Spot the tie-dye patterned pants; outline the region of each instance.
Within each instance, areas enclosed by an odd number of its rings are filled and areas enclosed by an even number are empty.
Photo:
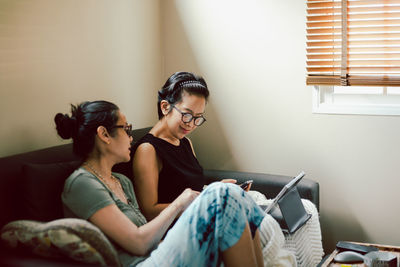
[[[174,226],[170,229],[165,238],[146,260],[136,265],[141,267],[154,266],[218,266],[221,259],[221,251],[224,251],[238,242],[244,230],[246,223],[248,223],[253,237],[265,214],[256,204],[250,196],[237,185],[226,183],[216,182],[207,187],[184,212]]]

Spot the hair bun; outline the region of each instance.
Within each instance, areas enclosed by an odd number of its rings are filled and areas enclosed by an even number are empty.
[[[71,138],[76,130],[76,118],[74,117],[70,117],[66,114],[57,113],[54,119],[56,126],[57,133],[64,139],[68,139]]]

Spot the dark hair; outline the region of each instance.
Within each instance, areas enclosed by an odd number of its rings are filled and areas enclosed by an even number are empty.
[[[105,101],[95,101],[91,102],[87,101],[75,106],[71,104],[71,118],[68,114],[57,113],[54,119],[56,126],[57,133],[64,139],[73,138],[73,152],[84,159],[85,159],[94,148],[95,136],[97,132],[97,128],[100,126],[104,126],[109,131],[111,136],[113,133],[113,126],[115,126],[119,118],[119,109],[115,104]]]
[[[207,85],[205,81],[202,77],[189,72],[176,72],[169,77],[166,82],[163,86],[158,92],[158,100],[157,104],[158,114],[159,120],[164,116],[161,110],[160,104],[162,100],[165,100],[172,105],[181,101],[182,97],[182,92],[184,91],[190,94],[198,95],[203,96],[207,100],[209,95],[209,91]]]

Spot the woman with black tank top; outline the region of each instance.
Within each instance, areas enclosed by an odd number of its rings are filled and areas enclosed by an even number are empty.
[[[187,187],[199,192],[203,189],[205,181],[203,174],[203,170],[196,157],[191,142],[186,136],[206,121],[204,116],[205,108],[209,92],[205,80],[201,77],[189,72],[178,72],[171,75],[158,93],[158,101],[157,105],[159,120],[147,135],[146,135],[135,144],[132,150],[134,184],[139,204],[148,221],[155,217],[164,209]],[[226,179],[221,182],[237,183],[232,179]]]

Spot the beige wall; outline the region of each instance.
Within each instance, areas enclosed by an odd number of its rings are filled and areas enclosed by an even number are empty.
[[[398,153],[400,146],[400,117],[382,116],[322,115],[312,113],[312,88],[305,85],[305,1],[291,0],[269,1],[252,0],[244,1],[220,0],[167,0],[162,3],[162,32],[164,40],[165,74],[169,74],[177,70],[185,69],[197,72],[205,77],[211,90],[211,98],[207,108],[207,123],[196,131],[192,137],[200,162],[207,168],[230,169],[293,175],[304,169],[308,178],[314,179],[320,183],[321,209],[321,221],[325,251],[330,252],[338,240],[351,240],[400,245],[399,182],[400,167]]]
[[[69,103],[75,104],[85,100],[105,99],[117,103],[136,128],[152,125],[157,118],[154,112],[155,98],[155,89],[159,87],[162,79],[159,1],[155,0],[137,1],[76,0],[66,1],[42,0],[29,1],[21,0],[0,0],[0,137],[1,141],[0,156],[8,155],[49,146],[61,142],[54,129],[53,117],[58,112],[69,113]]]
[[[211,90],[211,97],[207,109],[207,123],[196,131],[192,137],[200,161],[207,168],[231,169],[292,175],[304,170],[309,178],[317,180],[321,187],[321,220],[325,249],[330,252],[337,240],[354,240],[399,245],[400,233],[397,228],[400,223],[398,211],[400,166],[398,159],[400,124],[399,117],[318,115],[311,113],[311,88],[305,85],[305,1],[291,0],[270,1],[194,0],[147,0],[127,1],[79,0],[72,1],[36,0],[0,0],[0,156],[26,151],[61,143],[54,130],[53,117],[56,112],[69,112],[68,104],[84,100],[105,99],[116,102],[136,127],[150,126],[155,122],[155,91],[170,74],[179,70],[195,71],[205,77]]]

